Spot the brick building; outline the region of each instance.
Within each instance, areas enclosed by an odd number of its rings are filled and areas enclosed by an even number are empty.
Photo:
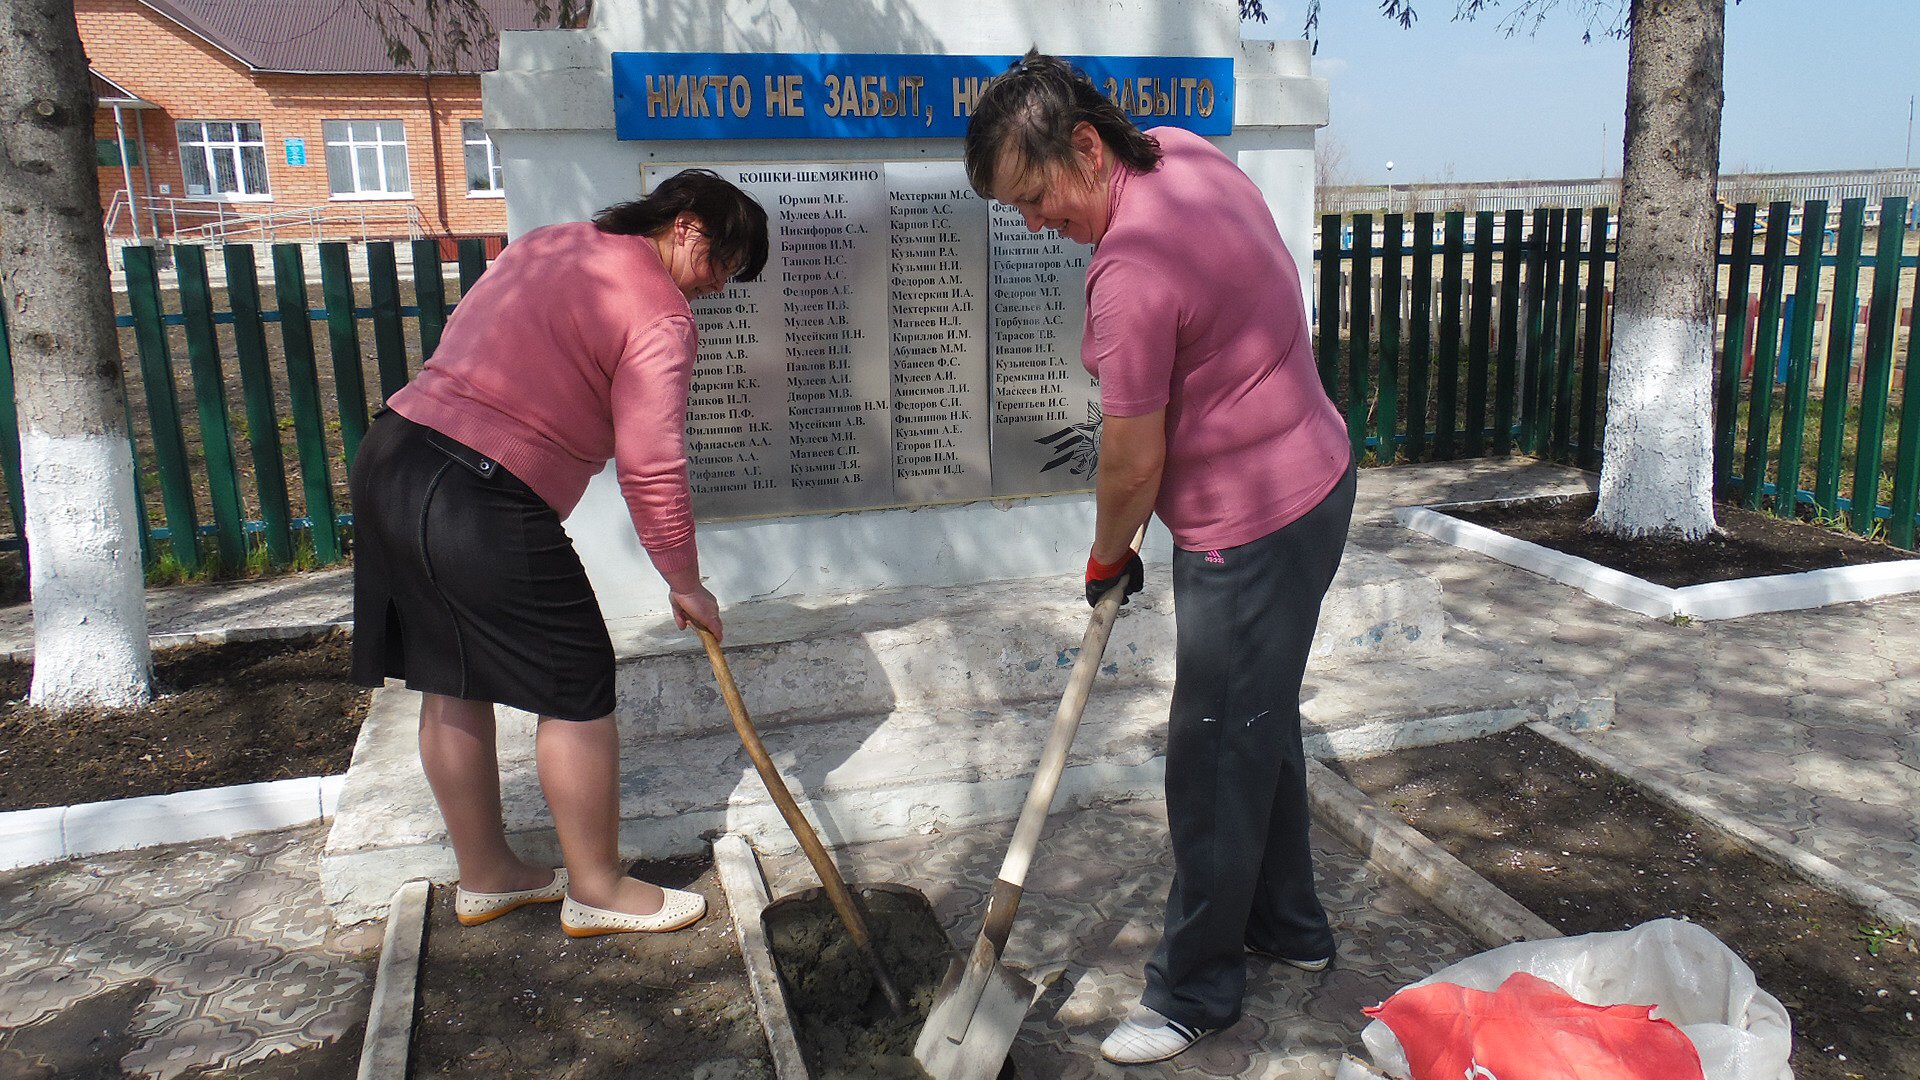
[[[239,0],[77,0],[78,25],[93,77],[102,199],[111,238],[306,240],[322,237],[500,236],[505,233],[504,193],[494,149],[481,125],[479,74],[497,63],[497,30],[534,28],[535,0],[478,0],[489,21],[438,28],[423,27],[418,0],[278,0],[269,4]],[[415,55],[399,63],[388,54],[388,33],[408,35]],[[383,32],[370,5],[399,29]]]

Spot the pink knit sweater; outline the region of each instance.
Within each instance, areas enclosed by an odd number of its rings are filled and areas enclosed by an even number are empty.
[[[1205,551],[1239,546],[1269,534],[1312,510],[1343,477],[1351,457],[1345,422],[1323,389],[1316,369],[1297,270],[1258,188],[1224,153],[1190,131],[1153,128],[1164,154],[1158,167],[1144,174],[1122,168],[1113,181],[1110,223],[1089,264],[1082,362],[1099,379],[1103,412],[1110,416],[1139,416],[1166,409],[1166,456],[1156,510],[1182,549]]]
[[[698,340],[691,310],[646,237],[604,234],[589,222],[537,228],[511,243],[455,308],[435,353],[416,378],[387,402],[397,413],[490,455],[523,481],[564,518],[576,505],[590,478],[611,459],[638,536],[657,569],[679,588],[699,580],[684,444],[685,413]]]

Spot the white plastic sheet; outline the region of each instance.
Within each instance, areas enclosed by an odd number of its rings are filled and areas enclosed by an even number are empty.
[[[1626,931],[1515,943],[1467,958],[1412,985],[1447,982],[1490,993],[1515,972],[1526,972],[1557,984],[1575,998],[1590,1005],[1649,1004],[1657,1006],[1652,1015],[1676,1024],[1698,1050],[1706,1080],[1790,1080],[1791,1021],[1782,1003],[1758,986],[1751,968],[1709,931],[1693,923],[1660,918]],[[1375,1020],[1361,1034],[1374,1066],[1391,1078],[1409,1077],[1408,1059],[1387,1025]],[[1363,1075],[1355,1069],[1340,1075]]]

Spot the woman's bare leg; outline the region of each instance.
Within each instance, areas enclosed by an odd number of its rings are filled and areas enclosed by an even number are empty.
[[[506,892],[537,888],[551,881],[551,870],[524,863],[507,844],[503,826],[493,704],[423,693],[419,735],[420,759],[448,830],[459,868],[461,886],[473,892]]]
[[[583,722],[541,717],[536,746],[541,784],[554,818],[563,855],[570,874],[569,890],[577,901],[590,906],[634,914],[650,914],[659,911],[665,898],[657,886],[626,876],[618,851],[619,799],[619,762],[618,730],[611,715]]]

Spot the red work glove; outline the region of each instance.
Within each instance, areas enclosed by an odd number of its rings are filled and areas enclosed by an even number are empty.
[[[1125,588],[1120,601],[1123,606],[1132,595],[1139,592],[1143,586],[1144,568],[1138,553],[1130,550],[1124,560],[1111,564],[1103,564],[1090,554],[1086,572],[1085,593],[1089,606],[1095,606],[1114,587],[1121,584],[1124,576]]]

